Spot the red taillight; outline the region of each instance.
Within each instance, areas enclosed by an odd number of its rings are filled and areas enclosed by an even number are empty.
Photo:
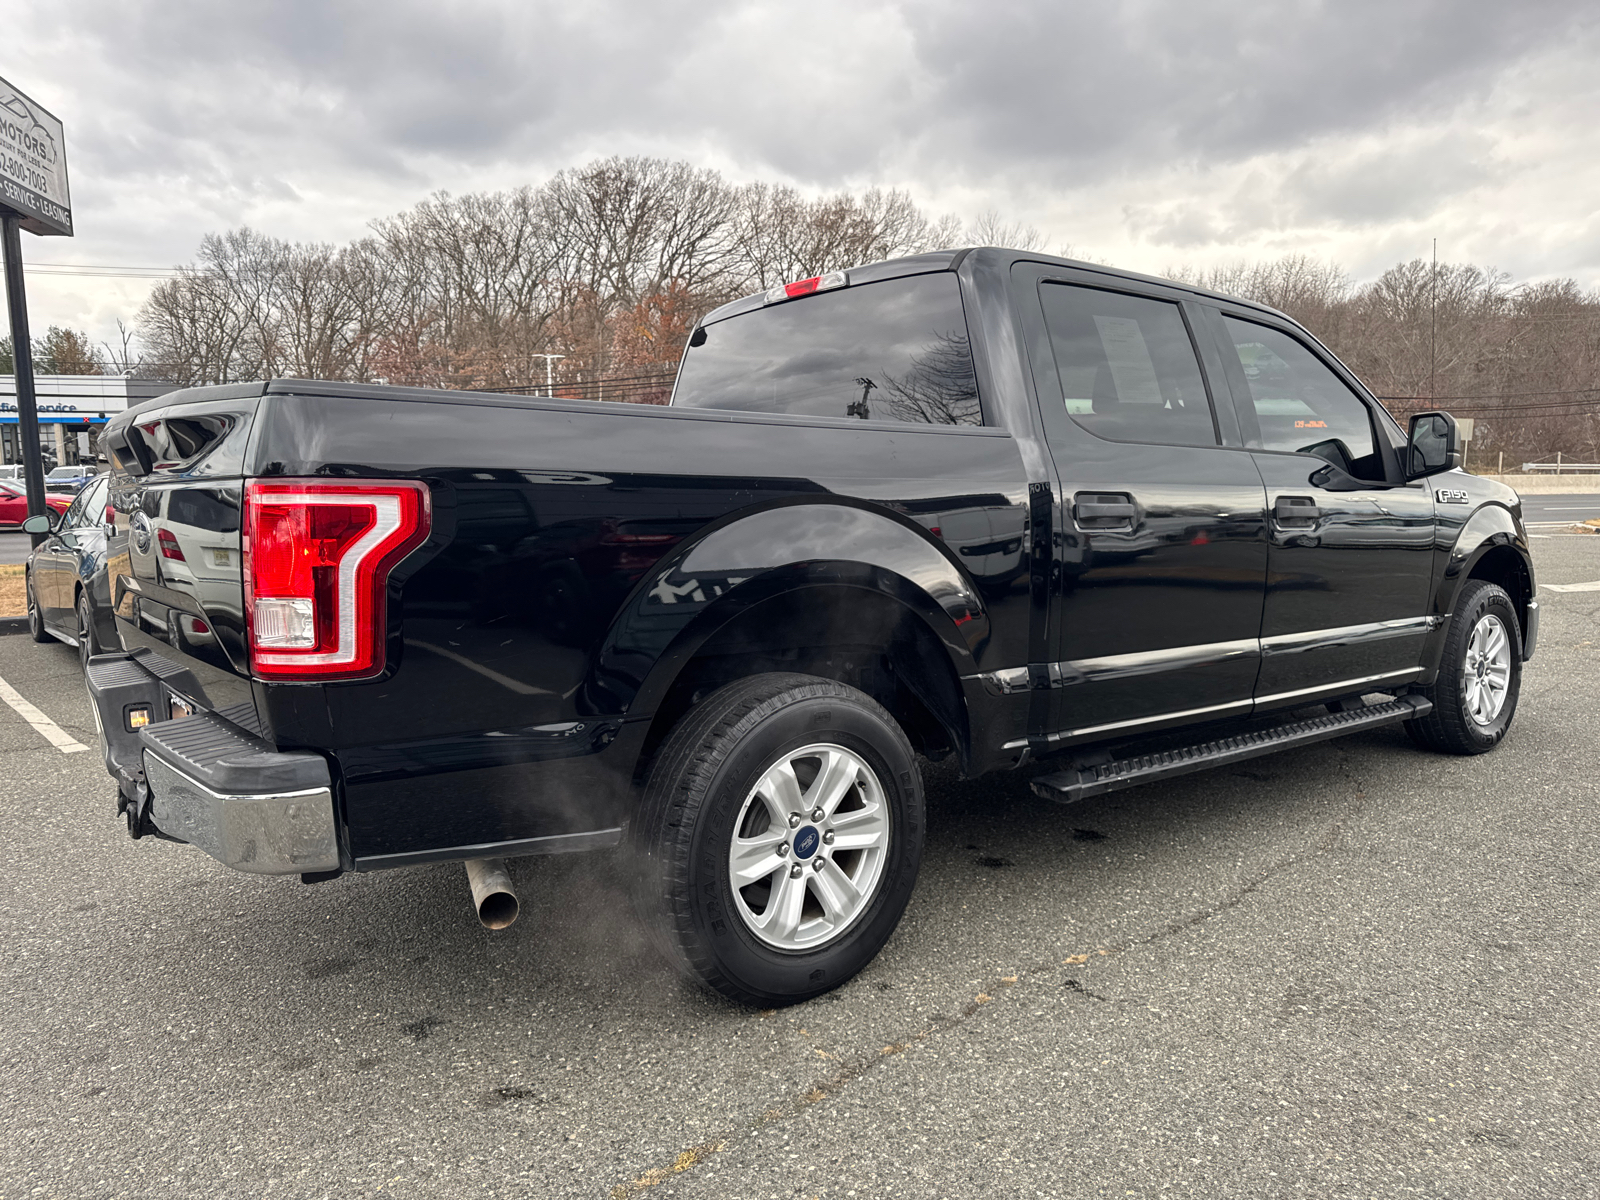
[[[838,287],[846,286],[848,282],[847,273],[840,271],[835,271],[800,281],[776,285],[766,293],[765,302],[772,303]]]
[[[157,538],[161,556],[166,559],[181,561],[186,561],[183,553],[174,534],[165,528],[158,530]]]
[[[415,481],[342,481],[274,479],[251,481],[247,487],[244,537],[246,602],[253,672],[262,679],[327,680],[371,677],[382,672],[385,658],[387,578],[394,566],[428,537],[431,517],[428,488]]]

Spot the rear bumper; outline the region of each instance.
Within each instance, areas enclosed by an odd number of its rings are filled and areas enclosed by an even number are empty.
[[[110,655],[93,658],[86,673],[107,769],[118,781],[121,803],[136,837],[149,826],[167,838],[189,843],[233,869],[260,874],[301,874],[334,871],[341,867],[339,832],[328,764],[319,754],[278,751],[208,711],[169,720],[171,694],[159,678],[135,656]],[[147,705],[153,721],[139,730],[128,729],[127,712]]]

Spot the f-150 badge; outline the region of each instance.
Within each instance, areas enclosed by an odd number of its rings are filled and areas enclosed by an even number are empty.
[[[1445,504],[1466,504],[1470,502],[1468,492],[1464,490],[1438,489],[1436,493],[1438,501]]]

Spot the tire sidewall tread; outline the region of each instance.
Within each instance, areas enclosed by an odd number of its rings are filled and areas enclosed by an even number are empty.
[[[25,588],[27,601],[29,634],[33,641],[42,644],[54,640],[47,628],[37,596],[33,573],[30,568],[25,575]]]
[[[651,940],[684,975],[739,1002],[769,1006],[795,1003],[838,986],[870,962],[895,929],[914,885],[924,837],[922,782],[912,748],[894,718],[867,695],[834,680],[792,673],[770,673],[728,684],[689,711],[668,737],[650,771],[629,838],[635,856],[634,903]],[[835,742],[861,754],[879,774],[892,815],[889,855],[871,906],[836,940],[804,953],[779,951],[756,940],[734,908],[725,841],[751,787],[778,756],[815,741]]]
[[[1416,690],[1433,701],[1434,708],[1427,716],[1405,723],[1412,740],[1429,749],[1461,755],[1476,755],[1494,749],[1504,738],[1513,721],[1520,692],[1522,660],[1521,625],[1511,598],[1500,586],[1485,580],[1473,579],[1462,585],[1446,637],[1437,677],[1432,685]],[[1510,639],[1511,675],[1504,704],[1494,723],[1486,729],[1465,714],[1461,675],[1468,639],[1481,618],[1491,612],[1500,617]]]

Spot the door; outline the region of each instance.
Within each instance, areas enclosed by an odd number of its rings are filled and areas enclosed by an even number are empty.
[[[1291,707],[1364,685],[1376,690],[1405,683],[1419,674],[1423,643],[1434,622],[1429,615],[1435,522],[1432,493],[1424,483],[1404,484],[1388,419],[1362,396],[1306,340],[1284,327],[1213,312],[1240,424],[1266,488],[1270,535],[1257,708]]]
[[[1052,597],[1052,744],[1111,737],[1249,712],[1259,661],[1259,632],[1266,565],[1264,490],[1250,455],[1238,443],[1236,424],[1213,403],[1192,329],[1194,315],[1180,299],[1090,285],[1085,275],[1032,266],[1035,301],[1023,305],[1041,413],[1060,481]]]

